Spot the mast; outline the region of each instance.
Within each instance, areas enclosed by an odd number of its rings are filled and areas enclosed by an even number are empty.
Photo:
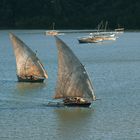
[[[106,21],[105,26],[104,32],[106,32],[108,21]]]
[[[56,29],[55,28],[55,22],[53,22],[53,26],[52,30]]]
[[[55,36],[58,52],[58,75],[57,86],[55,96],[55,98],[59,98],[74,97],[80,97],[85,98],[91,100],[95,100],[95,94],[93,90],[93,87],[86,71],[84,67],[79,60],[75,55],[73,52],[62,40]]]

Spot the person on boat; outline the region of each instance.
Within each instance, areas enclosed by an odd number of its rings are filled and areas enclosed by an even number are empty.
[[[32,80],[35,78],[31,75],[30,78]]]

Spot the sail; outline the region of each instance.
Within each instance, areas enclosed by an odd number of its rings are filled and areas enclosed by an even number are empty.
[[[86,98],[90,100],[95,100],[96,97],[95,96],[93,89],[93,87],[86,71],[84,67],[79,60],[68,46],[61,40],[57,37],[55,35],[58,52],[58,76],[57,85],[56,89],[55,98],[59,98],[74,97],[79,97]]]
[[[21,77],[24,77],[33,76],[37,78],[48,78],[48,76],[43,66],[38,58],[34,52],[22,41],[16,36],[14,34],[10,33],[10,38],[12,42],[15,55],[16,59],[17,69],[17,75]]]

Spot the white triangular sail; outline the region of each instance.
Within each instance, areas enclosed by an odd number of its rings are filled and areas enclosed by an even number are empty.
[[[10,38],[12,42],[15,55],[16,59],[17,71],[17,75],[21,77],[25,77],[32,76],[39,78],[48,78],[48,76],[43,66],[38,58],[34,52],[22,41],[16,36],[14,34],[10,33]]]
[[[93,87],[86,71],[84,67],[79,60],[68,46],[61,40],[57,37],[55,37],[58,51],[58,77],[56,91],[55,98],[59,98],[74,97],[80,97],[85,98],[91,100],[95,100],[96,97],[95,96],[93,89]]]

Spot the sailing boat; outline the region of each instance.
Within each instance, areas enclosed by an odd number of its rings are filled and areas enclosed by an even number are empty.
[[[43,82],[44,80],[44,79],[48,78],[48,76],[42,64],[36,55],[37,54],[33,52],[27,45],[16,36],[14,34],[10,33],[9,35],[12,43],[13,45],[13,47],[16,59],[17,71],[17,77],[19,82]]]
[[[106,21],[104,28],[105,29],[100,29],[103,28],[103,20],[98,26],[98,27],[97,31],[93,31],[95,32],[89,34],[88,36],[82,37],[78,39],[79,43],[96,43],[101,42],[107,40],[116,40],[117,38],[116,33],[118,32],[114,31],[116,32],[112,31],[114,32],[110,31],[105,30],[107,29],[108,22]]]
[[[58,52],[58,77],[56,90],[55,97],[53,98],[58,99],[62,98],[65,106],[81,106],[86,107],[90,106],[91,102],[95,100],[96,100],[95,93],[94,93],[92,84],[84,67],[79,60],[75,55],[71,49],[60,39],[56,36],[55,35]]]
[[[54,30],[55,25],[54,21],[52,27],[53,25],[53,27],[51,31],[47,31],[46,34],[47,35],[52,35],[50,36],[58,35],[58,31]]]

